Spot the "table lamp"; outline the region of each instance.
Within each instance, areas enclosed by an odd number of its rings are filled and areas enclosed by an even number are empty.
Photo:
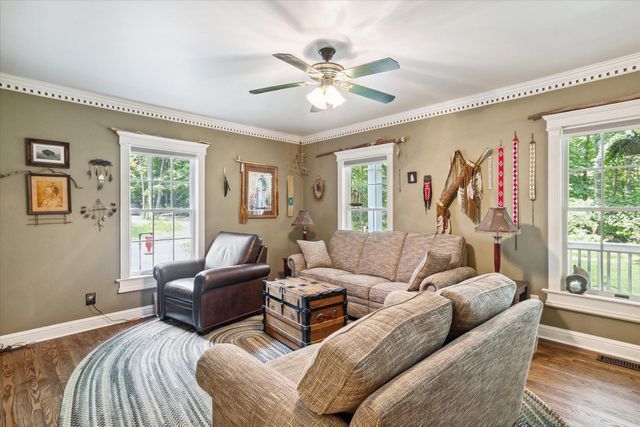
[[[309,213],[305,210],[300,210],[292,225],[303,226],[303,240],[308,240],[307,226],[313,226],[315,225]]]
[[[490,208],[486,215],[480,224],[475,227],[476,231],[488,232],[495,233],[494,238],[494,266],[495,272],[500,272],[501,256],[501,242],[502,234],[511,233],[518,231],[518,229],[509,216],[505,207],[498,207],[496,208]]]

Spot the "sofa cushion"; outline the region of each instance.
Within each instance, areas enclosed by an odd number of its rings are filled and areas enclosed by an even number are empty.
[[[229,232],[220,232],[216,237],[208,250],[205,261],[205,270],[216,267],[229,266],[256,262],[258,256],[262,245],[262,237],[252,234]]]
[[[307,268],[309,269],[319,267],[332,267],[333,265],[326,248],[324,241],[314,241],[298,240],[297,242],[303,254]]]
[[[348,295],[366,300],[370,299],[369,298],[370,289],[375,285],[388,282],[386,279],[374,276],[354,274],[347,274],[342,276],[338,276],[334,278],[333,284],[345,287]]]
[[[371,288],[369,296],[369,300],[383,305],[388,294],[394,291],[406,291],[409,285],[408,283],[398,282],[389,282],[375,285]]]
[[[394,291],[389,293],[386,298],[384,302],[384,307],[388,306],[398,304],[410,299],[416,294],[415,292],[403,291]]]
[[[453,302],[453,319],[449,339],[455,338],[465,333],[510,307],[516,290],[516,285],[514,281],[499,273],[489,273],[469,279],[458,284],[443,289],[438,293]]]
[[[370,233],[363,247],[356,273],[382,277],[392,281],[395,277],[405,238],[407,233],[395,231],[389,231],[385,232],[376,232]]]
[[[164,290],[164,294],[169,297],[181,300],[183,301],[192,302],[193,298],[193,292],[195,277],[187,278],[178,279],[165,283]]]
[[[395,280],[397,282],[408,282],[416,268],[426,253],[427,241],[431,236],[424,233],[408,233],[406,237],[397,269]]]
[[[350,274],[348,271],[334,268],[314,268],[312,269],[306,269],[301,271],[300,274],[302,276],[307,277],[321,281],[326,281],[330,283],[335,284],[334,279],[339,276]]]
[[[435,250],[441,253],[451,253],[452,256],[449,269],[465,265],[466,263],[466,243],[464,237],[450,234],[435,234],[437,235],[427,237],[427,245],[426,250]]]
[[[329,414],[355,411],[363,400],[385,383],[441,347],[445,341],[451,322],[451,302],[437,295],[428,293],[417,293],[414,297],[400,304],[382,308],[352,323],[330,335],[322,344],[310,360],[297,387],[299,396],[307,408],[318,414]]]
[[[362,249],[369,234],[355,231],[337,230],[333,235],[329,243],[329,252],[334,268],[345,270],[349,272],[356,272]]]
[[[409,281],[408,291],[417,291],[420,289],[420,285],[424,279],[436,273],[447,270],[449,267],[451,259],[451,253],[443,253],[433,250],[428,250],[423,259],[416,268]]]

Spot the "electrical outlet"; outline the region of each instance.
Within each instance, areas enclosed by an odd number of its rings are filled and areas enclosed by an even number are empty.
[[[96,293],[87,293],[85,296],[86,299],[85,302],[87,306],[94,305],[96,305]]]

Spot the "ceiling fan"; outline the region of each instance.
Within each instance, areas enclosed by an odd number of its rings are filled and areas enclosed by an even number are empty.
[[[345,102],[344,97],[340,94],[340,90],[347,91],[385,104],[394,100],[396,96],[353,83],[351,79],[373,74],[399,69],[399,64],[391,58],[386,58],[346,69],[338,63],[330,62],[336,51],[332,46],[322,47],[318,52],[324,61],[311,65],[290,54],[277,53],[273,56],[307,73],[313,81],[306,81],[277,85],[258,89],[250,90],[250,94],[259,94],[279,90],[303,86],[319,86],[306,96],[312,105],[311,112],[316,112],[336,108]]]

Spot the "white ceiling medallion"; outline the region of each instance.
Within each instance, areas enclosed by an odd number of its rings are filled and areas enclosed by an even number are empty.
[[[0,73],[0,89],[10,90],[23,93],[111,110],[185,124],[235,133],[284,142],[298,144],[301,140],[300,136],[217,119],[137,102],[53,84],[41,81]]]
[[[180,123],[290,143],[299,143],[308,144],[354,134],[471,109],[531,96],[640,71],[640,52],[630,55],[534,80],[420,108],[351,125],[303,136],[249,126],[184,112],[90,92],[0,73],[0,89],[8,90],[70,102]]]

